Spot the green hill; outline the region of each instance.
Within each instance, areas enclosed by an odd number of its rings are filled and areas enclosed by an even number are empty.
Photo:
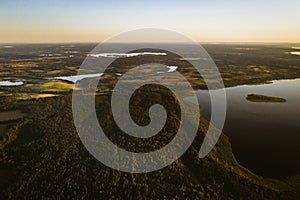
[[[217,144],[211,153],[203,159],[198,158],[198,152],[208,125],[206,119],[201,119],[197,136],[192,145],[181,158],[167,167],[157,171],[143,174],[133,174],[117,171],[105,166],[90,155],[81,142],[73,124],[71,102],[71,94],[62,96],[31,101],[24,101],[7,106],[6,109],[21,109],[28,115],[11,127],[0,142],[0,195],[4,198],[32,198],[36,199],[59,198],[75,199],[90,198],[108,199],[114,197],[120,199],[299,199],[299,177],[292,177],[284,181],[280,180],[265,179],[254,174],[238,164],[234,157],[227,137],[223,133]],[[111,120],[108,102],[108,96],[97,96],[96,106],[98,114],[104,128],[110,129],[109,138],[125,148],[142,148],[141,141],[132,142],[130,147],[125,136],[120,136],[117,129]],[[158,144],[148,141],[149,148],[155,148],[164,144],[164,138],[169,139],[173,137],[164,137],[172,126],[178,126],[178,116],[174,113],[169,120],[175,121],[161,131],[162,137],[157,137],[163,142]],[[137,119],[142,112],[138,110],[131,113],[133,119]],[[173,99],[164,99],[168,102]]]

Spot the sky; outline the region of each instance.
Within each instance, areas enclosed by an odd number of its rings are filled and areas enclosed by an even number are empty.
[[[125,31],[141,28],[164,28],[176,31],[186,35],[200,42],[289,42],[293,43],[300,42],[300,0],[274,0],[270,1],[248,0],[165,0],[166,1],[150,0],[78,0],[0,0],[0,43],[21,43],[76,42],[101,42],[107,38]]]

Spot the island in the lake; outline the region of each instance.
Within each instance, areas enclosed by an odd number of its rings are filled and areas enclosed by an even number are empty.
[[[254,102],[265,102],[278,103],[282,103],[286,102],[286,99],[278,97],[267,96],[258,94],[247,94],[249,95],[245,98],[249,101]]]

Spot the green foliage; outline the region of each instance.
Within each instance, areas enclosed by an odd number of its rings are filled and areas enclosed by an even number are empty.
[[[284,182],[273,180],[267,180],[257,176],[241,166],[235,160],[231,150],[230,144],[226,136],[222,135],[217,145],[207,158],[199,159],[198,151],[208,126],[207,120],[201,119],[198,134],[193,144],[181,158],[167,167],[158,171],[144,174],[133,174],[120,172],[105,166],[92,157],[83,146],[77,134],[72,120],[71,95],[64,96],[27,102],[25,111],[29,114],[19,122],[9,129],[6,139],[1,141],[0,165],[0,174],[1,178],[0,185],[1,189],[0,193],[2,197],[19,198],[65,198],[69,199],[80,198],[97,198],[106,199],[110,198],[125,199],[235,199],[239,198],[250,199],[266,199],[296,198],[292,187]],[[125,142],[129,139],[120,135],[108,114],[99,116],[103,121],[104,126],[110,127],[111,139],[129,149],[137,148],[141,150],[144,141]],[[108,96],[102,96],[96,100],[98,113],[107,112]],[[174,108],[169,117],[173,123],[168,124],[159,135],[165,135],[172,126],[178,126],[178,117]],[[134,120],[141,113],[137,105],[137,110],[132,110],[131,114]],[[151,148],[159,148],[163,143],[156,143],[150,139]],[[168,141],[168,137],[159,137],[160,141],[164,139]],[[15,104],[15,108],[20,107],[22,103]],[[159,99],[168,101],[172,99],[161,98]],[[138,102],[139,94],[135,94]]]
[[[245,98],[249,101],[254,102],[267,102],[282,103],[286,102],[286,100],[282,98],[278,97],[274,97],[262,95],[254,94],[250,94]]]

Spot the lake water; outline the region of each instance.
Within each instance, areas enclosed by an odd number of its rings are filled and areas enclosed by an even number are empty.
[[[19,86],[25,84],[21,81],[17,81],[15,82],[9,81],[0,81],[0,86]]]
[[[62,80],[69,81],[75,83],[83,79],[87,78],[91,78],[98,77],[103,75],[103,73],[97,73],[93,74],[88,74],[80,75],[66,76],[62,76],[50,78],[48,78],[46,79],[53,80]],[[166,66],[166,70],[168,71],[158,71],[158,73],[163,73],[168,72],[166,73],[175,72],[178,68],[178,66]],[[124,74],[120,73],[113,73],[118,76],[122,76]]]
[[[60,80],[69,81],[75,83],[83,79],[87,78],[91,78],[98,77],[103,75],[103,73],[97,73],[93,74],[87,74],[81,75],[65,76],[61,76],[52,78],[48,78],[46,79],[53,80]]]
[[[299,55],[300,57],[300,52],[290,52],[290,54],[297,55]]]
[[[46,78],[44,79],[51,80],[59,80],[68,81],[74,83],[84,79],[89,78],[99,77],[103,75],[103,73],[95,73],[93,74],[84,74],[78,75],[62,76]],[[0,86],[20,86],[24,84],[24,82],[20,81],[13,82],[11,81],[0,81]],[[159,71],[156,73],[163,73],[167,72],[168,73],[175,72],[178,68],[178,66],[166,66],[166,70],[168,71]],[[140,53],[136,56],[143,55],[147,55],[158,54],[160,53],[143,52],[145,53]],[[122,76],[124,74],[120,73],[113,73],[118,76]],[[116,55],[114,54],[113,54],[111,55]],[[126,54],[124,55],[129,55],[127,54]],[[131,56],[130,53],[129,56]]]
[[[97,57],[97,58],[102,57],[117,58],[132,57],[148,55],[164,56],[168,55],[165,53],[149,52],[141,52],[139,53],[105,53],[95,54],[91,54],[88,56]]]
[[[243,165],[254,172],[266,177],[274,177],[278,178],[296,174],[300,174],[300,82],[300,78],[293,80],[284,80],[274,81],[270,84],[258,85],[246,85],[229,88],[226,88],[227,100],[227,112],[225,124],[223,131],[229,138],[232,145],[233,151],[238,161]],[[288,101],[284,103],[259,103],[251,102],[246,100],[247,95],[252,93],[266,95],[270,96],[281,97]],[[200,90],[197,93],[198,100],[204,107],[200,114],[209,120],[210,117],[210,100],[208,91]]]

